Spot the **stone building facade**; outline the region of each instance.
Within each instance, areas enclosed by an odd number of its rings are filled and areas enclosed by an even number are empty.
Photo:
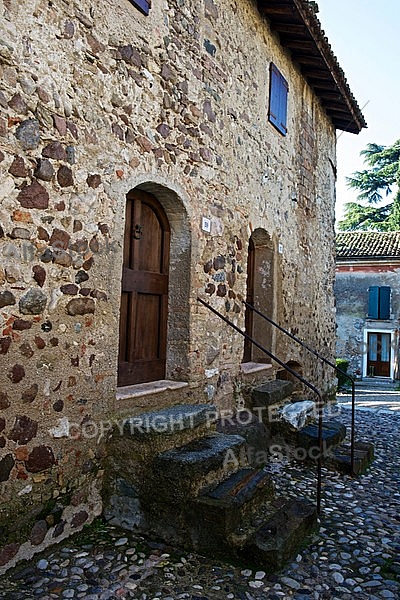
[[[336,241],[337,249],[335,293],[337,317],[337,356],[349,360],[349,373],[359,378],[380,377],[393,380],[399,378],[398,362],[399,346],[398,338],[400,318],[400,232],[363,232],[338,232]]]
[[[0,341],[1,379],[0,402],[0,564],[1,570],[74,532],[101,512],[103,443],[110,423],[148,407],[186,401],[205,402],[212,400],[218,407],[233,407],[241,398],[241,387],[251,379],[251,364],[267,362],[256,350],[247,351],[248,370],[243,369],[244,339],[196,301],[203,297],[241,328],[245,328],[245,311],[241,300],[247,297],[248,255],[252,248],[254,302],[280,322],[330,356],[334,355],[334,239],[335,127],[357,132],[364,126],[363,118],[312,10],[304,0],[256,3],[248,0],[155,1],[146,15],[148,4],[125,0],[1,0],[0,69]],[[296,361],[323,390],[330,388],[330,376],[312,369],[308,358],[255,320],[247,327],[284,361]],[[268,116],[271,62],[287,83],[286,132],[279,131]],[[137,348],[128,347],[136,332]]]

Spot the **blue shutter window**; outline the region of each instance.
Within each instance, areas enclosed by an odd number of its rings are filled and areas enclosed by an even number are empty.
[[[368,317],[374,319],[378,319],[379,313],[379,286],[371,286],[368,291],[369,292],[368,299]]]
[[[368,291],[369,291],[368,302],[368,318],[374,319],[385,320],[390,319],[390,302],[391,288],[387,286],[371,286]]]
[[[386,286],[381,286],[379,289],[379,319],[385,320],[390,319],[390,296],[391,288]]]
[[[146,16],[148,16],[150,10],[151,4],[151,0],[129,0],[136,8]]]
[[[275,65],[271,62],[270,69],[270,78],[269,103],[268,120],[274,125],[278,131],[284,135],[287,133],[287,108],[288,88],[288,84],[286,80]]]

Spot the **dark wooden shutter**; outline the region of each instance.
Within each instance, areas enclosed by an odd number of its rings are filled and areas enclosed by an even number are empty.
[[[131,3],[141,12],[146,16],[148,16],[151,5],[151,0],[130,0]]]
[[[381,286],[379,289],[379,319],[386,319],[384,320],[390,319],[390,300],[391,288],[387,286]]]
[[[371,286],[368,291],[369,291],[368,302],[368,317],[374,319],[379,319],[379,286]]]
[[[287,108],[288,84],[286,80],[275,65],[271,62],[270,71],[269,109],[269,121],[285,136],[287,132]]]

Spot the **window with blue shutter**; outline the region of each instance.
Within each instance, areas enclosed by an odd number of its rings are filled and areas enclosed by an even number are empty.
[[[369,292],[368,299],[368,317],[374,319],[378,319],[379,311],[379,286],[371,286],[368,291]]]
[[[274,125],[278,131],[284,135],[287,133],[287,112],[288,90],[288,84],[286,80],[275,65],[271,62],[270,69],[270,78],[269,103],[268,120]]]
[[[371,286],[368,291],[369,291],[368,302],[368,318],[382,320],[386,320],[390,319],[390,302],[391,288],[388,286]]]
[[[379,288],[379,319],[390,319],[390,294],[391,290],[390,287],[384,286]]]
[[[136,8],[146,16],[148,16],[151,5],[151,0],[129,0]]]

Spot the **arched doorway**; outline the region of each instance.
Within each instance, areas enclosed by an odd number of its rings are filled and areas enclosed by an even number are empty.
[[[118,387],[158,380],[165,378],[168,310],[168,285],[170,242],[170,226],[163,207],[153,195],[142,190],[134,189],[127,196],[124,242],[122,284],[118,373]]]
[[[246,302],[254,306],[254,266],[255,250],[254,241],[250,237],[248,250],[247,271],[247,279]],[[245,314],[245,332],[253,338],[253,330],[254,314],[252,310],[246,307]],[[244,350],[243,361],[244,363],[251,362],[252,358],[252,342],[246,338],[244,340]]]
[[[272,241],[268,233],[262,229],[256,229],[250,237],[249,242],[247,268],[247,282],[246,301],[270,318],[274,318],[274,253]],[[267,349],[272,349],[272,326],[266,321],[246,307],[245,318],[245,332]],[[245,337],[243,362],[254,362],[267,363],[271,360]]]

